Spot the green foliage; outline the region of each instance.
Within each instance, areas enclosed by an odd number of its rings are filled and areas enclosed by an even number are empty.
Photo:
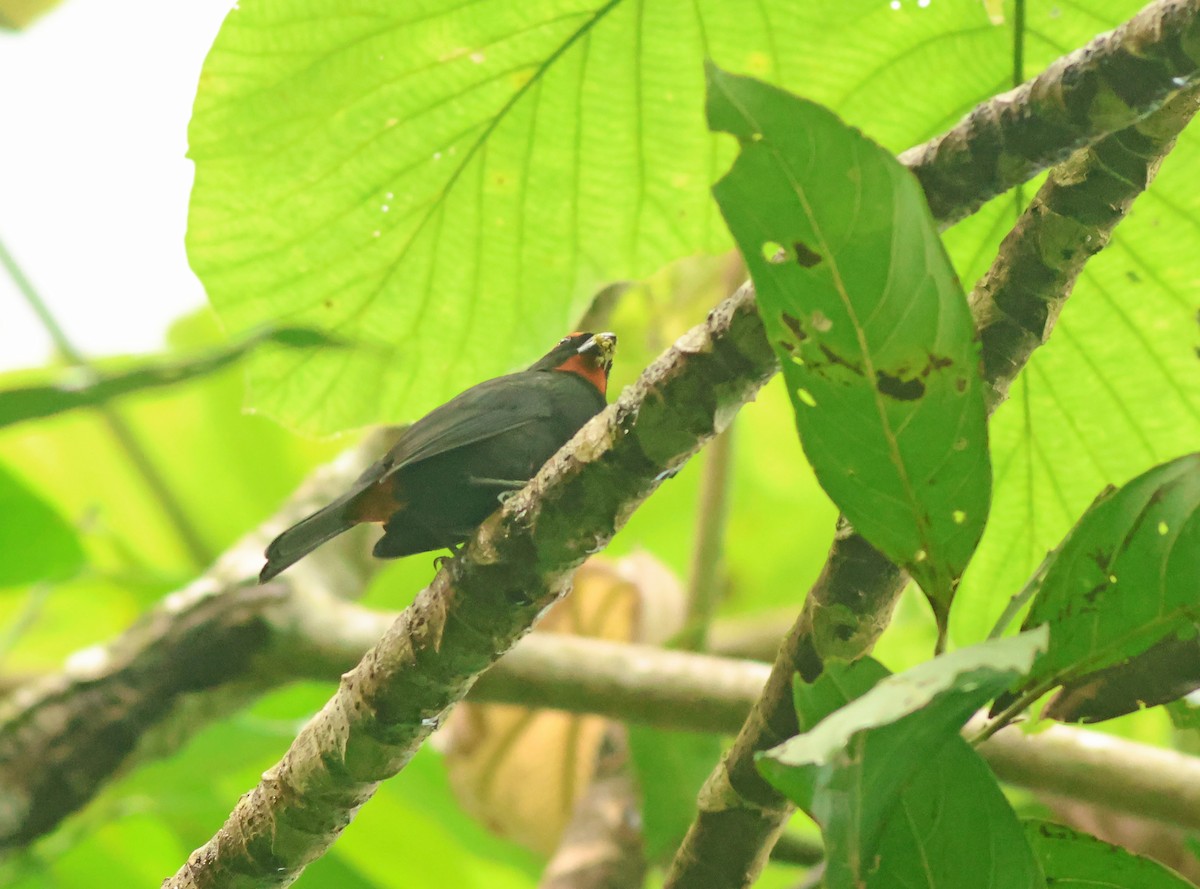
[[[879,864],[868,877],[866,889],[886,889],[897,886],[926,886],[930,889],[973,889],[981,885],[1021,889],[1041,889],[1045,884],[1037,859],[1021,836],[1021,826],[989,768],[961,737],[949,737],[934,759],[918,771],[903,792],[881,837],[878,848]]]
[[[657,730],[642,726],[629,726],[630,751],[641,793],[643,829],[647,856],[650,861],[666,863],[674,853],[695,816],[697,795],[722,751],[722,746],[717,736]]]
[[[1050,626],[1050,645],[1028,678],[1034,688],[1109,666],[1141,653],[1166,636],[1182,631],[1193,636],[1200,609],[1195,597],[1200,582],[1200,454],[1183,457],[1148,471],[1119,490],[1109,490],[1100,496],[1049,560],[1033,586],[1034,598],[1023,627]]]
[[[381,420],[411,419],[476,381],[528,362],[562,334],[597,287],[611,280],[646,275],[674,257],[727,245],[706,192],[718,156],[699,113],[703,91],[701,60],[709,54],[745,63],[747,49],[773,40],[767,21],[743,16],[735,3],[658,2],[646,9],[618,0],[543,0],[518,4],[358,3],[355,8],[274,1],[245,4],[229,16],[205,64],[190,130],[190,154],[198,166],[188,229],[189,256],[225,323],[237,331],[280,317],[354,340],[361,348],[304,359],[280,353],[253,361],[254,404],[295,428],[324,433]],[[339,399],[317,397],[336,385]]]
[[[105,382],[80,394],[53,390],[57,369],[0,378],[0,415],[24,398],[25,425],[0,430],[0,566],[2,663],[12,675],[55,670],[70,651],[115,636],[153,602],[192,579],[198,568],[95,413],[63,408],[104,403],[128,420],[214,554],[264,519],[312,467],[343,446],[299,441],[260,416],[242,416],[241,361],[250,358],[249,406],[309,434],[414,417],[468,385],[523,364],[571,327],[597,288],[620,278],[653,278],[621,299],[611,321],[621,338],[614,393],[743,277],[708,259],[666,263],[732,245],[708,190],[734,159],[734,144],[705,127],[703,59],[804,94],[805,102],[727,74],[723,123],[744,138],[732,232],[747,249],[775,338],[798,280],[806,300],[831,266],[896,286],[861,316],[898,331],[894,346],[925,360],[905,325],[937,327],[959,372],[973,363],[959,293],[912,183],[873,143],[896,152],[938,133],[1013,80],[1012,19],[993,25],[983,4],[888,2],[532,0],[524,2],[242,0],[224,24],[202,73],[189,139],[197,168],[187,247],[231,342],[207,315],[181,323],[160,367],[125,357],[102,363]],[[987,458],[973,372],[960,398],[971,450],[954,452],[944,404],[877,402],[878,387],[837,397],[815,391],[819,340],[842,357],[864,337],[872,361],[882,349],[870,323],[852,324],[826,302],[793,316],[808,323],[806,368],[785,361],[787,387],[774,386],[737,420],[726,551],[727,613],[757,614],[781,605],[793,616],[827,551],[836,508],[820,495],[793,433],[815,411],[794,401],[802,384],[822,408],[862,401],[871,411],[837,413],[855,431],[821,430],[813,464],[851,466],[892,497],[901,470],[939,483],[900,509],[846,502],[847,479],[825,470],[822,480],[856,524],[915,571],[944,613],[953,583],[979,540],[950,615],[953,640],[974,643],[1106,484],[1131,484],[1104,499],[1063,544],[1028,623],[1049,623],[1050,653],[1028,670],[1026,639],[971,648],[890,679],[876,662],[831,667],[816,684],[795,689],[803,736],[761,767],[823,822],[832,857],[831,888],[863,875],[867,886],[1040,886],[1035,857],[1052,884],[1129,873],[1128,886],[1182,885],[1142,861],[1087,838],[1031,824],[1026,838],[988,769],[954,731],[969,710],[1023,676],[1027,683],[1112,663],[1195,620],[1186,598],[1196,565],[1165,551],[1196,551],[1194,458],[1167,464],[1200,441],[1200,375],[1195,374],[1195,282],[1200,279],[1200,134],[1187,132],[1108,250],[1089,263],[1047,347],[1039,350],[988,428],[996,484],[987,529]],[[203,731],[182,750],[118,780],[85,812],[0,872],[0,883],[20,887],[154,884],[206,839],[331,690],[309,687],[283,692]],[[543,862],[491,836],[453,800],[436,753],[425,750],[360,813],[337,844],[300,879],[301,887],[534,886]],[[637,731],[634,736],[652,852],[677,840],[718,741]],[[666,483],[613,543],[617,553],[646,547],[686,576],[695,526],[696,466]],[[1026,10],[1024,64],[1029,74],[1135,12],[1143,0],[1085,0]],[[985,269],[1032,185],[947,232],[946,250],[966,283]],[[920,663],[934,642],[919,601],[905,600],[880,646],[889,665]],[[426,555],[382,571],[366,602],[400,608],[432,574]],[[800,136],[842,151],[799,189],[776,187]],[[316,340],[269,345],[247,356],[241,335],[278,322],[311,328]],[[818,253],[816,233],[839,247],[810,269],[795,263],[797,240]],[[968,465],[953,496],[939,461],[947,455]],[[844,175],[884,187],[859,207]],[[1162,713],[1126,722],[1161,742]],[[1087,556],[1124,539],[1106,574]],[[795,872],[778,867],[760,885],[796,885]],[[768,239],[791,251],[775,265],[759,249]],[[931,269],[930,304],[916,302],[923,265]],[[822,210],[815,221],[794,214],[800,195]],[[887,434],[903,445],[899,462],[878,450]],[[1075,587],[1096,593],[1096,613],[1084,614]],[[849,266],[834,234],[856,234]]]
[[[1197,701],[1193,694],[1170,703],[1166,708],[1169,714],[1173,725],[1178,729],[1184,731],[1200,731],[1200,701]]]
[[[1025,822],[1026,835],[1044,867],[1047,887],[1071,887],[1079,889],[1187,889],[1193,885],[1161,864],[1064,826],[1044,821],[1030,820]]]
[[[44,597],[32,592],[0,597],[0,626],[7,626],[32,608],[36,613],[4,663],[11,670],[49,670],[74,650],[112,637],[131,623],[146,606],[192,579],[197,570],[141,478],[96,412],[74,411],[0,431],[0,460],[24,477],[37,480],[40,492],[79,533],[89,569],[52,586]],[[277,508],[315,462],[333,456],[344,445],[305,443],[265,419],[240,413],[243,389],[239,367],[230,367],[203,378],[123,399],[115,404],[170,484],[209,548],[218,553]],[[181,356],[212,348],[223,340],[211,314],[205,312],[177,323],[171,334],[172,346]],[[0,389],[29,385],[30,372],[0,376]],[[105,362],[105,372],[119,373],[128,358]]]
[[[989,885],[1038,888],[1043,882],[1014,815],[985,764],[957,734],[969,715],[1028,670],[1046,637],[1044,632],[988,642],[934,659],[904,673],[888,676],[882,667],[868,658],[848,666],[832,665],[811,686],[797,681],[795,692],[798,721],[805,732],[758,757],[762,775],[804,809],[821,825],[827,853],[826,885],[832,889],[921,885],[944,888]]]
[[[857,661],[844,664],[832,664],[812,683],[803,682],[798,675],[793,680],[793,699],[802,736],[814,730],[824,719],[862,696],[891,674],[883,665],[868,656]],[[766,778],[806,812],[811,812],[815,804],[814,796],[822,777],[818,762],[795,760],[785,761],[786,749],[792,740],[772,750],[760,754],[757,759],[758,768]]]
[[[0,588],[51,580],[59,580],[79,569],[85,559],[77,534],[52,505],[0,463],[0,550],[3,554],[0,564]]]
[[[818,106],[746,78],[735,77],[709,67],[709,126],[738,138],[740,157],[713,191],[752,274],[767,333],[780,359],[806,454],[826,492],[863,536],[917,579],[932,604],[940,630],[944,632],[954,590],[983,530],[991,491],[978,343],[966,302],[916,180],[892,156]]]

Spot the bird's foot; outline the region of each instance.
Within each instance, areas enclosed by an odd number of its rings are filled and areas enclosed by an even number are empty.
[[[450,551],[450,555],[440,555],[434,558],[433,563],[435,571],[439,571],[448,563],[452,562],[460,556],[465,545],[460,543],[458,544],[450,544],[446,546]]]
[[[527,480],[478,477],[471,477],[471,483],[481,486],[492,487],[498,489],[497,500],[501,505],[515,493],[521,489],[527,484]]]

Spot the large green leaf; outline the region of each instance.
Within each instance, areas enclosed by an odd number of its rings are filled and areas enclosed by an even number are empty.
[[[836,823],[856,832],[855,846],[863,848],[867,855],[903,784],[983,703],[1000,694],[1027,671],[1047,638],[1044,631],[986,642],[934,658],[900,674],[885,676],[867,690],[862,687],[879,675],[869,667],[840,668],[811,686],[797,684],[796,700],[800,724],[808,730],[759,756],[760,769],[773,781],[785,770],[799,768],[819,790],[847,784],[862,791],[851,800],[840,799],[826,811],[815,801],[810,812],[827,829]],[[795,799],[793,790],[781,787]]]
[[[254,360],[254,404],[294,426],[318,432],[415,415],[471,382],[527,361],[563,332],[596,284],[646,274],[674,257],[728,246],[706,191],[727,154],[703,126],[703,59],[795,86],[862,113],[888,108],[882,131],[893,149],[931,134],[1002,84],[1007,38],[978,5],[943,4],[894,11],[876,2],[814,4],[790,0],[746,6],[738,0],[657,0],[652,4],[614,0],[506,0],[324,3],[309,0],[246,0],[226,20],[202,73],[190,135],[197,176],[189,224],[188,253],[224,320],[235,331],[278,318],[337,331],[365,348],[312,361],[279,355]],[[954,58],[955,78],[929,77],[945,65],[940,50]]]
[[[1098,670],[1139,654],[1166,636],[1179,632],[1194,634],[1194,623],[1200,619],[1200,557],[1200,452],[1158,466],[1119,489],[1104,492],[1048,561],[1035,583],[1035,594],[1023,627],[1049,626],[1050,644],[1033,671],[1032,685]]]
[[[1024,823],[1026,834],[1045,872],[1048,888],[1060,887],[1074,889],[1194,889],[1194,885],[1158,862],[1061,825],[1039,820],[1029,820]]]
[[[1200,175],[1200,128],[1186,129],[1150,189],[1116,231],[1110,246],[1089,262],[1048,343],[1039,350],[988,427],[995,481],[988,525],[958,593],[952,623],[954,638],[964,644],[983,637],[1005,604],[1105,484],[1121,484],[1153,465],[1194,449],[1200,438],[1200,374],[1196,373],[1195,282],[1200,278],[1200,190],[1192,185]],[[897,153],[952,126],[976,102],[1012,85],[1012,2],[1001,4],[1007,18],[1000,27],[990,24],[983,4],[888,2],[848,0],[802,4],[791,10],[782,25],[797,28],[800,51],[779,54],[779,82],[828,107]],[[1146,4],[1141,0],[1081,0],[1068,4],[1028,5],[1025,11],[1024,74],[1031,77],[1061,55],[1130,17]],[[1023,205],[1007,194],[943,235],[962,280],[969,285],[985,270]]]
[[[46,580],[61,580],[78,569],[83,564],[83,552],[76,532],[52,505],[0,463],[0,588]]]
[[[660,2],[649,6],[612,0],[537,0],[527,3],[363,0],[350,4],[255,0],[230,13],[204,66],[190,131],[190,153],[198,167],[187,236],[190,258],[222,317],[235,331],[275,318],[331,330],[361,344],[358,350],[302,359],[281,354],[255,359],[252,398],[267,412],[308,431],[328,431],[385,419],[410,418],[471,383],[527,362],[561,335],[597,285],[616,277],[645,274],[671,258],[724,244],[706,189],[719,158],[703,126],[701,58],[707,53],[744,55],[770,41],[766,22],[739,14],[731,3]]]
[[[921,887],[925,889],[977,889],[982,886],[1009,889],[1043,889],[1046,884],[1038,863],[1022,833],[1020,823],[984,760],[960,737],[952,737],[914,775],[910,784],[904,789],[879,841],[877,862],[872,862],[865,889],[894,889],[898,887]]]
[[[931,887],[973,886],[981,873],[993,877],[993,885],[1038,886],[1037,872],[1013,814],[985,766],[957,734],[975,708],[1002,691],[1029,668],[1045,637],[1044,632],[962,649],[881,681],[806,732],[759,756],[759,768],[768,779],[808,811],[822,826],[827,854],[826,878],[830,887],[896,886],[928,870]],[[841,698],[857,694],[871,677],[870,669],[835,667],[812,686],[797,686],[798,714],[803,725]]]
[[[964,295],[942,247],[918,183],[891,155],[821,107],[764,84],[710,69],[709,125],[738,137],[741,151],[731,171],[714,187],[714,194],[749,267],[768,335],[780,356],[803,445],[823,487],[860,533],[914,576],[933,605],[940,629],[944,628],[954,588],[983,531],[989,501],[990,470],[978,346]]]

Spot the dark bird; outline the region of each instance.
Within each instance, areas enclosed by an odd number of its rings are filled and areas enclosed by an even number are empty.
[[[546,461],[606,404],[606,386],[617,339],[613,333],[572,333],[528,369],[480,383],[438,407],[406,429],[385,457],[370,466],[344,495],[279,535],[268,547],[259,582],[268,581],[320,545],[361,522],[381,522],[385,532],[373,547],[375,557],[390,558],[458,546],[499,506],[502,495],[522,488]]]

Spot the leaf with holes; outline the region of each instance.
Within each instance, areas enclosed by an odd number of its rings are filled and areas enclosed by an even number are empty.
[[[918,183],[891,155],[821,107],[761,83],[709,68],[709,126],[737,136],[741,151],[731,171],[714,187],[715,196],[751,271],[768,334],[781,359],[802,443],[822,485],[860,534],[914,575],[931,603],[943,632],[955,587],[981,535],[987,515],[991,479],[978,348],[964,295],[939,239]]]
[[[1200,619],[1200,491],[1200,456],[1200,452],[1157,466],[1122,487],[1102,494],[1050,558],[1034,588],[1033,601],[1023,627],[1050,626],[1050,645],[1032,672],[1031,685],[1043,687],[1098,671],[1145,652],[1161,640],[1176,634],[1194,636],[1194,623]]]

